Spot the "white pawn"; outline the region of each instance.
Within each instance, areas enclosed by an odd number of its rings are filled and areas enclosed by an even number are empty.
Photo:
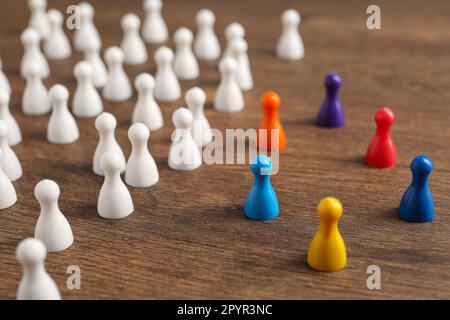
[[[163,117],[159,107],[157,103],[154,98],[153,93],[155,85],[155,80],[150,74],[144,73],[138,76],[135,81],[135,87],[138,93],[138,99],[133,111],[132,118],[132,123],[136,123],[139,122],[144,124],[152,131],[158,130],[163,127]]]
[[[236,78],[237,70],[238,67],[236,62],[232,57],[227,57],[222,60],[219,65],[219,69],[221,76],[221,80],[217,90],[215,94],[214,103],[214,108],[219,111],[226,112],[238,112],[244,109],[244,100],[243,95]]]
[[[8,142],[10,146],[18,145],[22,140],[22,136],[20,128],[18,124],[12,115],[9,110],[10,94],[4,90],[0,90],[0,120],[4,120],[7,124],[9,130],[8,137]]]
[[[40,214],[35,229],[35,238],[41,240],[44,244],[48,252],[57,252],[62,251],[68,248],[72,245],[74,239],[71,227],[66,218],[60,210],[58,204],[58,199],[60,195],[60,188],[53,180],[42,180],[35,186],[34,193],[36,198],[39,202],[40,206]]]
[[[119,219],[124,218],[131,214],[134,210],[133,202],[129,191],[121,178],[120,173],[125,167],[125,163],[122,157],[118,153],[112,152],[107,152],[101,156],[101,165],[105,174],[105,178],[99,194],[97,209],[100,216],[109,219]]]
[[[0,164],[3,171],[6,175],[11,181],[15,181],[19,179],[22,175],[22,168],[19,160],[17,156],[13,150],[12,150],[7,141],[8,132],[8,128],[7,123],[0,119],[0,149],[2,152],[2,156],[0,160]]]
[[[11,94],[12,92],[12,90],[8,79],[3,71],[3,64],[1,58],[0,59],[0,90],[6,90],[7,92]]]
[[[175,130],[172,135],[172,142],[169,153],[168,162],[169,167],[175,170],[189,171],[194,170],[200,167],[202,163],[202,154],[193,137],[190,129],[193,122],[193,114],[187,109],[182,107],[173,112],[172,121],[175,127]]]
[[[10,207],[16,203],[17,201],[17,197],[15,189],[12,183],[8,177],[4,172],[2,168],[2,166],[0,166],[0,210],[2,210]],[[0,160],[3,158],[2,151],[0,148]]]
[[[73,98],[72,109],[75,116],[82,117],[95,117],[103,111],[103,104],[100,96],[93,83],[92,76],[93,78],[93,72],[91,64],[85,61],[82,61],[77,64],[74,69],[74,74],[77,80],[77,87]]]
[[[44,263],[47,253],[46,247],[39,239],[31,238],[27,238],[19,243],[16,250],[16,254],[17,260],[22,264],[23,270],[23,274],[18,289],[16,298],[19,300],[61,300],[61,296],[56,284],[45,269]]]
[[[48,19],[50,23],[50,31],[47,37],[44,42],[44,52],[46,56],[50,59],[56,60],[69,58],[72,54],[72,50],[68,39],[62,28],[64,18],[60,11],[54,9],[48,10]]]
[[[132,90],[130,82],[123,68],[124,55],[122,50],[117,47],[110,47],[105,53],[105,60],[108,66],[108,73],[107,82],[103,90],[103,97],[107,100],[115,102],[120,102],[128,100],[132,95]]]
[[[69,93],[66,87],[59,85],[54,85],[49,91],[49,98],[52,105],[52,110],[47,129],[47,138],[51,143],[58,144],[69,144],[74,142],[79,139],[80,133],[76,122],[73,116],[70,112],[67,105],[69,97]]]
[[[50,31],[50,27],[46,10],[47,4],[47,0],[28,0],[28,8],[29,6],[31,16],[30,17],[29,26],[39,32],[39,33],[44,40],[48,35]]]
[[[299,33],[298,29],[301,19],[300,15],[297,11],[293,10],[288,10],[283,13],[281,18],[282,28],[282,32],[277,44],[276,51],[278,57],[282,59],[293,60],[299,60],[303,58],[304,54],[304,47],[303,42]]]
[[[155,184],[159,181],[159,176],[158,169],[155,162],[148,149],[148,143],[150,132],[146,125],[140,123],[135,123],[130,128],[128,132],[128,136],[132,146],[132,151],[126,165],[125,180],[128,185],[135,187],[149,187]]]
[[[137,65],[145,63],[147,61],[148,57],[147,51],[144,43],[140,36],[139,31],[141,23],[139,17],[135,14],[130,13],[124,16],[121,21],[121,25],[123,32],[123,38],[121,43],[121,47],[124,53],[124,59],[125,63],[132,65]]]
[[[193,115],[193,124],[191,127],[191,131],[194,138],[197,144],[200,148],[205,146],[212,142],[212,135],[210,123],[204,114],[204,105],[206,101],[206,94],[200,87],[195,87],[187,91],[185,95],[185,100],[187,105],[189,109]]]
[[[214,60],[219,58],[221,51],[220,44],[216,35],[214,31],[215,17],[214,13],[210,10],[206,9],[203,9],[198,12],[196,16],[197,32],[195,39],[194,46],[194,51],[196,55],[199,59],[206,60]]]
[[[168,40],[168,32],[166,24],[163,19],[161,14],[162,4],[162,0],[144,0],[144,8],[146,15],[143,26],[142,31],[143,37],[146,42],[153,44],[162,44]]]
[[[38,32],[34,29],[28,28],[22,32],[21,37],[21,41],[24,48],[24,53],[21,62],[20,68],[21,76],[25,79],[25,71],[27,68],[27,64],[31,63],[31,61],[37,61],[40,65],[42,78],[47,78],[50,74],[50,69],[47,61],[40,48],[40,44],[41,38]]]
[[[96,88],[102,88],[106,85],[107,81],[107,72],[106,67],[101,58],[100,55],[101,44],[99,40],[95,38],[92,38],[87,41],[83,50],[84,56],[84,60],[90,63],[92,67],[93,71],[93,81]]]
[[[86,46],[90,39],[95,39],[99,42],[101,47],[101,39],[97,29],[94,23],[94,17],[95,11],[91,4],[85,2],[81,2],[78,6],[80,10],[80,28],[75,30],[74,39],[74,46],[75,50],[81,51],[85,50]]]
[[[98,175],[104,176],[104,172],[101,165],[101,158],[103,154],[109,152],[113,152],[119,155],[125,164],[125,157],[122,150],[120,146],[117,142],[115,138],[114,132],[117,125],[117,122],[115,118],[111,113],[104,112],[98,116],[95,121],[95,126],[98,132],[99,136],[99,142],[96,148],[93,161],[93,171]],[[121,172],[122,172],[126,169],[124,167]]]
[[[36,116],[37,115],[43,115],[51,111],[51,106],[48,95],[48,92],[42,81],[41,77],[40,66],[36,61],[32,61],[27,65],[27,69],[25,70],[26,80],[27,80],[25,89],[23,94],[22,101],[22,110],[24,114]]]
[[[174,35],[174,41],[176,48],[174,64],[174,71],[179,80],[191,80],[196,79],[199,75],[199,68],[198,63],[192,49],[193,33],[187,28],[184,27],[177,30]]]
[[[239,85],[242,91],[246,91],[253,88],[253,78],[252,73],[250,67],[249,60],[247,52],[248,48],[247,42],[243,39],[235,39],[231,45],[232,47],[232,56],[236,61],[238,66],[237,73],[236,77]]]
[[[165,46],[162,46],[155,52],[154,57],[155,62],[157,66],[157,70],[155,80],[155,85],[154,94],[156,99],[163,102],[169,102],[174,101],[180,98],[181,94],[181,90],[180,85],[176,76],[173,70],[172,65],[174,57],[173,51],[169,48]]]
[[[239,23],[234,22],[228,25],[225,30],[225,36],[227,43],[227,45],[223,55],[223,58],[230,56],[232,56],[232,42],[236,39],[244,39],[245,35],[245,30],[243,26]]]

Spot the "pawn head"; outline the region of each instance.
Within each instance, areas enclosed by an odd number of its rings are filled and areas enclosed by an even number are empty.
[[[84,19],[92,19],[94,15],[94,9],[92,5],[86,2],[83,2],[79,4],[79,6],[81,14],[81,18]]]
[[[45,179],[36,184],[34,191],[34,194],[36,198],[40,201],[48,202],[49,201],[54,201],[58,199],[60,194],[60,189],[57,183],[51,180]]]
[[[328,197],[321,200],[318,205],[317,210],[319,216],[321,221],[326,221],[331,222],[336,221],[342,216],[343,212],[343,208],[341,202],[337,199],[332,197]]]
[[[171,64],[174,58],[174,56],[173,52],[170,48],[166,46],[163,46],[156,50],[156,51],[154,55],[154,59],[157,64]]]
[[[120,155],[115,152],[105,152],[101,157],[100,163],[102,168],[105,172],[111,172],[118,171],[122,170],[125,166],[127,164],[125,164],[123,159]]]
[[[207,9],[202,9],[197,13],[196,18],[196,22],[198,26],[209,26],[214,24],[215,22],[215,16],[213,12],[211,10]]]
[[[146,11],[150,11],[161,10],[162,6],[162,1],[160,0],[145,0],[144,4],[144,8]]]
[[[93,70],[91,65],[89,62],[85,61],[80,61],[74,68],[74,74],[76,78],[82,79],[91,78],[93,74]]]
[[[231,57],[227,57],[223,59],[222,59],[219,64],[219,70],[221,74],[226,75],[235,74],[238,68],[237,63],[235,59]]]
[[[105,53],[105,59],[108,64],[122,64],[124,60],[124,54],[121,48],[117,47],[111,47],[107,49]]]
[[[38,44],[41,39],[40,35],[37,30],[30,28],[26,28],[21,34],[21,41],[24,46],[30,46],[28,45]]]
[[[130,141],[134,141],[143,142],[148,140],[150,136],[150,132],[147,126],[141,123],[135,123],[129,128],[128,132],[128,136],[130,140]]]
[[[87,51],[99,51],[101,47],[101,44],[99,39],[95,37],[91,37],[88,39],[86,39],[86,44],[84,47],[86,52]]]
[[[0,120],[0,139],[6,138],[8,134],[8,127],[7,123],[4,120]]]
[[[250,168],[255,175],[270,175],[270,173],[272,169],[272,162],[270,158],[266,156],[261,155],[257,155],[251,162]]]
[[[0,104],[1,106],[9,104],[10,100],[10,95],[8,91],[4,89],[0,89]]]
[[[147,73],[143,73],[137,76],[135,80],[135,88],[139,91],[151,91],[154,89],[155,83],[154,77],[151,74]]]
[[[69,93],[68,89],[65,86],[59,84],[53,85],[49,91],[49,98],[52,102],[56,103],[60,103],[67,102],[69,98]]]
[[[244,38],[245,36],[245,30],[243,26],[239,23],[238,23],[235,22],[228,25],[225,30],[225,36],[228,41],[239,38]]]
[[[236,56],[246,53],[248,49],[248,45],[246,41],[242,38],[236,38],[238,39],[234,39],[231,45],[232,47],[232,51],[235,57]]]
[[[277,93],[269,91],[269,92],[264,93],[264,94],[261,99],[261,107],[266,111],[276,111],[279,107],[281,103],[281,101],[280,97]]]
[[[47,1],[45,0],[29,0],[28,2],[28,6],[30,10],[43,9],[45,9],[47,5]]]
[[[95,128],[99,131],[112,131],[116,128],[117,124],[117,120],[116,119],[112,114],[107,112],[103,112],[98,116],[97,117],[95,121]]]
[[[172,117],[172,121],[176,129],[189,129],[193,122],[193,116],[191,111],[186,108],[182,107],[180,108],[179,108],[173,113]]]
[[[49,23],[53,26],[58,26],[62,24],[63,22],[63,16],[61,12],[55,9],[50,9],[47,14]]]
[[[139,18],[136,14],[132,13],[128,13],[130,14],[127,14],[122,18],[121,23],[122,29],[125,31],[137,30],[140,28],[141,22]]]
[[[24,72],[26,77],[28,78],[32,78],[39,77],[41,74],[41,65],[35,60],[33,60],[26,64]]]
[[[179,28],[174,34],[174,42],[177,44],[188,44],[192,43],[193,39],[193,35],[192,31],[187,28],[183,27],[181,28]]]
[[[392,110],[388,108],[380,108],[376,113],[375,117],[375,121],[377,125],[377,127],[382,128],[387,128],[392,126],[392,124],[395,120],[395,116]]]
[[[41,240],[34,238],[28,238],[21,241],[16,249],[16,256],[18,261],[23,265],[34,265],[42,263],[44,261],[47,254],[47,250],[44,244]]]
[[[337,73],[333,72],[327,75],[324,80],[324,84],[328,92],[334,92],[336,91],[340,88],[342,84],[342,80],[340,76]]]
[[[189,109],[200,107],[204,105],[206,101],[206,96],[205,91],[198,87],[195,87],[188,90],[185,95],[185,101]]]
[[[430,158],[426,155],[419,155],[415,157],[411,163],[411,170],[414,176],[425,177],[429,175],[432,172],[433,168],[433,164],[431,158]]]
[[[283,26],[295,26],[299,24],[301,20],[301,16],[300,15],[296,10],[291,9],[289,10],[284,11],[281,17],[281,21]]]

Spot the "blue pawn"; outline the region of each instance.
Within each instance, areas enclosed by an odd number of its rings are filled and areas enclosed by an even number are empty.
[[[325,127],[336,128],[344,126],[345,122],[345,117],[343,107],[340,101],[339,96],[339,90],[342,84],[342,80],[338,74],[333,72],[327,75],[325,79],[324,83],[326,90],[326,95],[325,99],[320,108],[317,118],[316,122],[317,126],[321,127]]]
[[[399,215],[401,219],[412,222],[431,222],[434,218],[434,206],[433,197],[428,185],[428,179],[433,167],[432,161],[427,155],[419,155],[412,160],[411,169],[413,177],[410,185],[404,194],[400,202]]]
[[[270,173],[272,169],[272,161],[267,156],[258,155],[251,163],[251,169],[254,174],[254,183],[248,195],[244,208],[244,212],[247,217],[254,220],[264,221],[271,220],[277,217],[279,213],[278,200],[275,192],[270,182]]]

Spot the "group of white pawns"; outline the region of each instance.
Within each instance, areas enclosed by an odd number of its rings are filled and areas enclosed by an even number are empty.
[[[121,173],[125,172],[125,182],[132,187],[150,187],[159,181],[158,169],[148,149],[149,132],[163,127],[163,118],[156,100],[163,102],[176,101],[182,96],[178,80],[194,80],[200,75],[197,59],[216,60],[221,56],[221,47],[214,31],[215,15],[205,8],[199,11],[196,17],[198,32],[194,41],[192,32],[186,28],[180,28],[174,33],[175,56],[170,48],[163,46],[156,50],[154,57],[157,67],[156,78],[146,73],[139,75],[134,82],[139,96],[133,112],[131,127],[128,133],[132,146],[132,153],[127,161],[113,133],[118,122],[112,114],[103,112],[103,104],[97,88],[101,88],[105,100],[119,102],[129,100],[133,94],[129,79],[123,69],[123,63],[135,65],[147,63],[148,55],[144,41],[154,44],[162,44],[168,40],[168,30],[161,14],[162,0],[145,0],[144,5],[146,16],[142,31],[143,39],[139,35],[140,23],[139,17],[134,14],[126,14],[121,22],[124,35],[121,46],[107,49],[105,55],[107,70],[100,57],[101,39],[93,21],[94,9],[89,3],[80,3],[81,27],[74,32],[74,48],[84,52],[84,60],[75,66],[74,73],[77,80],[77,87],[72,103],[73,115],[80,117],[96,117],[95,126],[99,133],[99,142],[93,159],[93,170],[96,174],[105,176],[98,200],[98,212],[101,217],[112,219],[124,218],[133,212],[134,208],[130,193],[121,179]],[[56,60],[69,58],[72,53],[71,45],[63,30],[63,15],[56,9],[46,10],[46,0],[30,0],[28,4],[31,11],[29,27],[20,36],[25,51],[21,64],[21,75],[27,82],[22,101],[22,111],[28,115],[42,115],[52,111],[47,130],[47,138],[53,144],[71,144],[79,138],[79,128],[68,108],[69,92],[63,85],[54,85],[48,92],[41,80],[51,74],[46,58]],[[73,234],[68,221],[58,208],[59,186],[52,180],[42,180],[35,186],[35,195],[42,207],[35,229],[35,238],[24,239],[17,247],[17,257],[23,266],[24,271],[17,294],[17,299],[61,299],[59,290],[44,268],[45,253],[66,250],[73,242]],[[172,120],[177,130],[169,154],[169,166],[176,170],[194,170],[202,164],[200,149],[211,142],[210,124],[202,112],[206,97],[204,91],[197,87],[189,90],[185,96],[188,108],[179,108],[174,112]],[[245,106],[242,92],[253,87],[244,28],[238,23],[232,23],[226,28],[225,35],[228,43],[219,66],[221,80],[214,99],[214,108],[223,112],[238,112]],[[12,182],[23,176],[20,162],[11,147],[21,142],[22,138],[19,126],[9,111],[10,85],[2,69],[0,64],[0,210],[14,205],[18,199]],[[283,59],[298,60],[304,56],[303,42],[298,32],[300,16],[295,10],[286,10],[282,16],[282,32],[276,48],[277,56]],[[189,157],[189,161],[179,161],[179,143],[183,143],[182,157]],[[42,39],[45,56],[39,46]],[[187,145],[189,154],[183,154]]]

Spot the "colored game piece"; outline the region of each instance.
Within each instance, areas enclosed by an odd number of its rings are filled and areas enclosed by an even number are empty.
[[[106,67],[102,60],[100,56],[100,52],[101,44],[99,40],[94,38],[92,38],[87,41],[83,51],[84,56],[84,60],[90,63],[93,69],[93,81],[96,88],[102,88],[106,85],[108,77]]]
[[[33,61],[37,61],[39,64],[42,78],[47,78],[50,74],[50,69],[47,61],[40,48],[40,44],[41,38],[38,32],[34,29],[28,28],[22,32],[21,37],[21,42],[24,48],[24,53],[21,62],[20,69],[21,77],[26,78],[27,65]]]
[[[130,141],[132,145],[132,151],[126,165],[125,176],[125,180],[128,185],[135,187],[151,187],[159,181],[159,174],[157,166],[153,158],[148,149],[148,143],[150,132],[146,125],[139,123],[135,123],[129,128],[128,135]]]
[[[178,108],[173,114],[172,121],[176,129],[172,136],[172,142],[169,153],[168,162],[169,167],[175,170],[186,171],[190,171],[199,168],[202,164],[202,154],[193,137],[190,129],[194,120],[191,111],[185,108]]]
[[[217,111],[224,112],[230,112],[230,113],[242,111],[244,107],[244,98],[241,90],[237,81],[237,70],[238,66],[234,58],[228,57],[221,60],[219,64],[219,69],[221,77],[221,80],[214,97],[214,107]]]
[[[50,27],[46,10],[47,6],[47,0],[29,0],[28,5],[30,12],[30,20],[28,26],[38,31],[42,39],[46,38],[50,31]]]
[[[103,176],[104,174],[103,170],[101,166],[101,158],[104,153],[111,152],[118,154],[121,158],[123,163],[126,163],[125,157],[122,150],[120,146],[117,142],[115,136],[115,129],[117,125],[117,119],[110,113],[104,112],[98,116],[95,121],[95,128],[97,129],[99,136],[99,142],[96,148],[93,160],[93,171],[98,175]],[[125,165],[121,172],[122,174],[125,169]]]
[[[394,166],[396,162],[396,147],[391,136],[391,129],[392,125],[395,120],[395,114],[388,108],[380,108],[375,115],[375,120],[377,128],[375,135],[372,139],[368,147],[365,159],[366,164],[373,167],[382,168],[388,168]]]
[[[317,126],[321,127],[336,128],[344,126],[345,122],[345,117],[343,107],[340,101],[339,96],[339,90],[341,86],[342,82],[341,78],[338,74],[333,72],[329,74],[325,77],[324,83],[326,90],[326,95],[325,99],[322,104],[319,111],[316,122]]]
[[[209,122],[204,113],[204,105],[206,101],[206,94],[202,89],[198,87],[194,87],[187,91],[185,95],[185,101],[189,109],[193,115],[193,123],[191,127],[191,132],[194,139],[199,147],[204,147],[209,144],[212,140],[212,136],[211,127]]]
[[[197,32],[194,43],[194,51],[197,57],[202,60],[214,60],[220,58],[221,51],[220,44],[216,35],[214,31],[215,17],[214,13],[208,9],[203,9],[198,12],[196,16]]]
[[[121,25],[123,32],[123,38],[121,43],[121,47],[124,53],[124,63],[132,65],[139,65],[144,63],[148,60],[148,56],[146,47],[143,40],[141,38],[139,33],[141,22],[139,18],[136,14],[130,13],[124,16],[121,21]]]
[[[277,217],[279,213],[279,209],[277,197],[270,181],[270,175],[272,168],[272,162],[270,158],[259,154],[251,163],[251,169],[254,175],[254,183],[247,197],[244,208],[244,212],[247,217],[254,220],[265,221],[271,220]]]
[[[428,185],[428,180],[433,168],[432,160],[427,155],[420,155],[415,157],[411,163],[412,181],[410,185],[404,194],[401,200],[399,210],[399,217],[404,220],[411,222],[423,223],[426,222],[432,222],[434,218],[434,204],[433,197]]]
[[[48,123],[47,132],[47,138],[49,142],[56,144],[70,144],[79,139],[80,135],[78,126],[73,116],[70,112],[67,105],[69,97],[69,93],[66,87],[56,84],[49,91],[49,98],[52,105],[52,112]]]
[[[92,67],[90,63],[86,61],[82,61],[77,64],[74,69],[74,75],[77,80],[77,87],[73,99],[72,106],[72,110],[75,116],[80,117],[94,117],[100,114],[103,110],[103,103],[100,96],[93,83],[93,71]]]
[[[17,201],[17,197],[15,189],[13,185],[8,177],[4,172],[2,168],[2,166],[0,166],[0,210],[2,210],[10,207],[16,203]],[[2,156],[3,157],[1,148],[0,151],[0,163],[1,161]]]
[[[243,39],[235,39],[231,45],[232,47],[232,56],[236,61],[238,66],[237,71],[237,75],[236,75],[238,83],[242,91],[247,91],[253,89],[253,78],[251,70],[248,56],[247,52],[248,48],[247,42]]]
[[[8,127],[6,122],[0,119],[0,149],[2,152],[2,156],[0,160],[0,164],[3,170],[6,175],[11,181],[15,181],[19,179],[22,175],[22,168],[19,160],[17,156],[13,150],[12,150],[7,141],[8,131]]]
[[[74,46],[75,50],[80,51],[85,51],[87,44],[91,39],[95,39],[101,45],[101,40],[100,35],[94,23],[94,19],[95,11],[91,4],[85,2],[81,2],[78,6],[80,10],[80,28],[75,29],[74,38]]]
[[[99,215],[107,219],[119,219],[127,217],[134,211],[134,205],[129,191],[121,179],[120,172],[124,170],[126,165],[120,154],[113,152],[106,152],[101,157],[101,166],[105,174],[105,178],[99,194],[97,208]]]
[[[38,239],[32,238],[27,238],[19,243],[16,250],[16,255],[17,259],[22,265],[23,271],[17,293],[16,300],[61,300],[61,296],[56,284],[45,269],[44,263],[47,253],[44,243]]]
[[[232,44],[234,40],[239,39],[244,39],[245,35],[245,30],[243,26],[239,23],[235,22],[231,23],[226,27],[225,32],[225,36],[227,43],[226,49],[224,51],[223,58],[227,57],[232,56]]]
[[[337,198],[328,197],[321,200],[317,208],[317,210],[320,220],[320,226],[309,246],[307,257],[307,261],[310,267],[320,271],[331,272],[339,271],[345,267],[347,262],[347,257],[345,244],[338,229],[338,223],[343,213],[343,206]]]
[[[0,90],[6,90],[10,95],[12,92],[12,90],[8,79],[3,71],[3,63],[0,57]]]
[[[162,128],[164,123],[162,114],[158,105],[154,98],[153,91],[154,93],[155,81],[153,76],[147,73],[141,73],[135,80],[135,87],[138,94],[138,98],[132,114],[132,124],[139,122],[144,124],[148,127],[150,131],[154,131]]]
[[[155,84],[154,95],[157,100],[163,102],[170,102],[175,101],[181,97],[181,90],[180,85],[172,67],[174,56],[173,51],[169,48],[165,46],[161,46],[155,53],[154,56],[154,60],[157,66],[157,70],[155,78]]]
[[[51,111],[51,106],[48,95],[48,92],[42,81],[41,77],[40,66],[35,60],[27,64],[27,68],[25,71],[25,75],[27,80],[25,89],[23,94],[22,101],[22,110],[24,114],[33,116],[42,115],[46,114]]]
[[[304,56],[304,47],[303,42],[299,33],[298,29],[301,19],[300,14],[296,11],[291,9],[286,11],[282,15],[281,19],[282,27],[282,32],[277,44],[276,51],[278,58],[282,59],[291,60],[301,60]]]
[[[56,60],[65,59],[71,57],[72,51],[69,40],[63,30],[63,22],[64,18],[61,12],[55,9],[50,9],[47,14],[50,25],[50,29],[49,33],[44,42],[44,52],[46,56],[50,59]]]
[[[144,2],[145,18],[142,30],[143,37],[146,42],[152,44],[161,44],[167,41],[169,36],[166,24],[163,18],[161,13],[162,7],[162,0],[145,0]]]
[[[286,146],[286,138],[284,129],[279,118],[278,112],[281,102],[280,96],[274,92],[266,92],[262,97],[261,104],[263,111],[263,118],[259,125],[257,138],[257,144],[260,149],[271,151],[272,150],[283,150]]]
[[[60,195],[60,189],[56,182],[49,180],[42,180],[35,186],[34,193],[36,198],[39,202],[40,206],[40,214],[35,229],[35,238],[41,240],[44,244],[48,252],[57,252],[62,251],[68,248],[72,245],[74,239],[71,227],[66,218],[60,210],[58,204],[58,199]]]
[[[103,96],[106,100],[114,102],[122,102],[127,100],[132,97],[132,88],[129,80],[123,68],[124,56],[122,49],[118,47],[110,47],[105,53],[105,60],[108,67],[108,73],[107,82],[103,90]]]
[[[199,74],[199,68],[198,63],[192,50],[193,32],[187,28],[183,27],[177,30],[174,34],[174,41],[176,48],[174,64],[174,71],[179,80],[192,80],[198,78]]]
[[[8,127],[8,142],[10,146],[18,145],[22,140],[22,135],[21,130],[17,122],[11,113],[9,109],[10,95],[7,91],[0,90],[0,120],[5,121]]]

